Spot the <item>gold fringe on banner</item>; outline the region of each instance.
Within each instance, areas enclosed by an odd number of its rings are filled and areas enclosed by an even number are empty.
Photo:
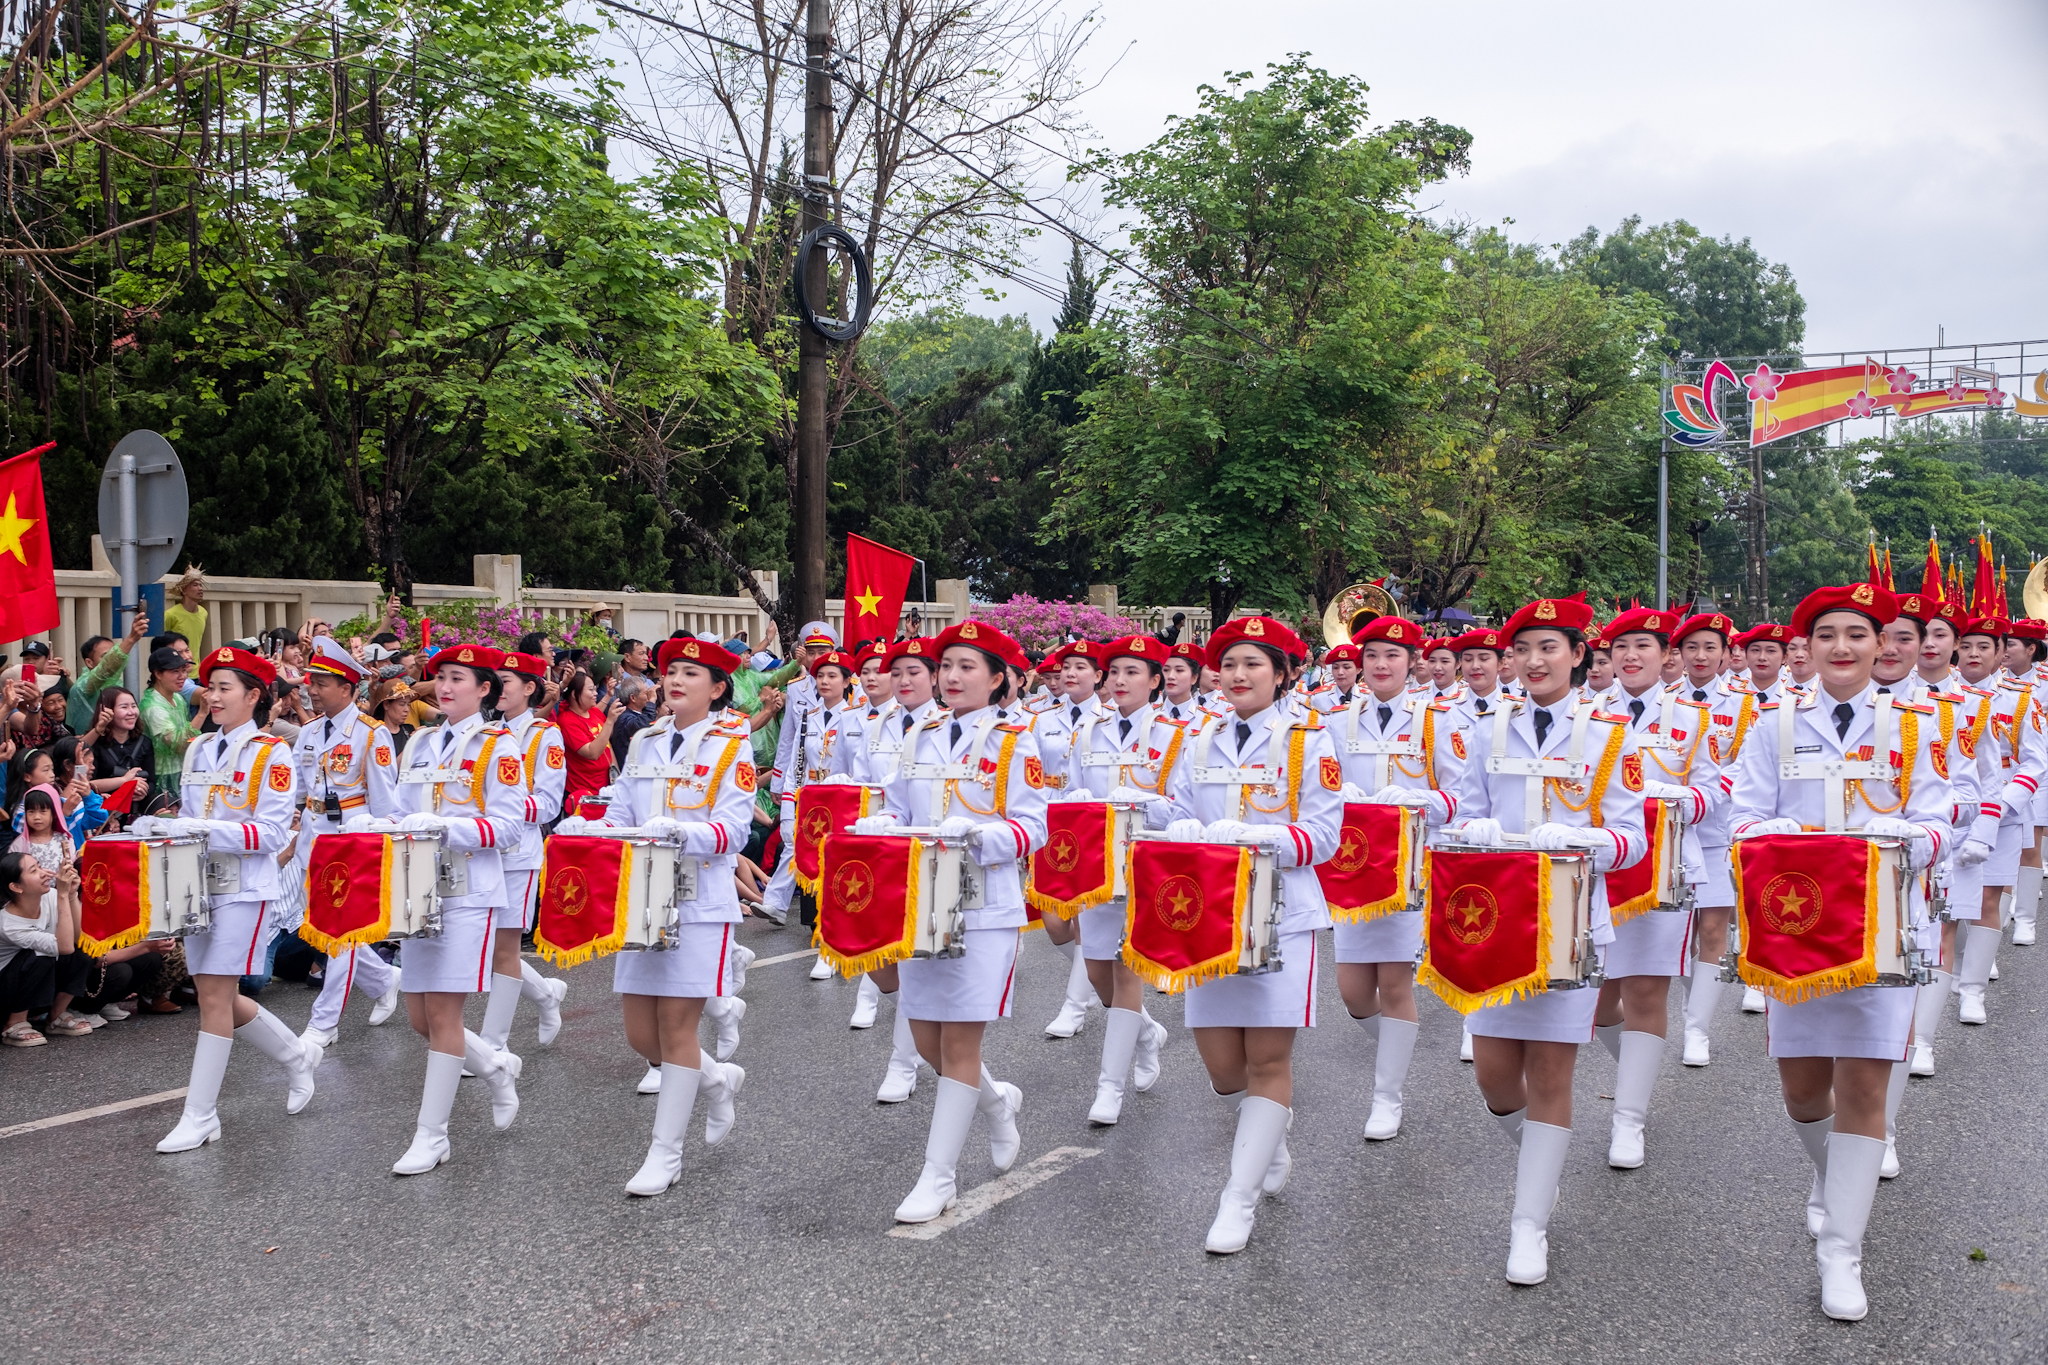
[[[302,940],[329,956],[337,956],[350,951],[358,944],[380,942],[390,936],[391,896],[391,878],[393,851],[393,840],[387,836],[383,841],[380,862],[379,917],[368,925],[338,936],[325,933],[313,925],[310,911],[299,927],[298,934]],[[306,875],[307,905],[311,906],[313,869],[309,866]]]
[[[907,880],[904,892],[904,932],[901,939],[866,953],[853,956],[841,954],[825,942],[818,926],[814,926],[813,943],[820,955],[847,979],[909,959],[913,956],[918,923],[918,911],[921,876],[922,841],[911,835]],[[823,923],[824,907],[820,905],[819,926]]]
[[[1028,878],[1025,893],[1027,903],[1044,914],[1050,914],[1064,921],[1073,919],[1085,909],[1108,902],[1113,896],[1115,878],[1114,853],[1116,812],[1110,811],[1105,814],[1103,850],[1104,880],[1100,885],[1070,900],[1062,900],[1037,890]],[[1033,858],[1027,857],[1025,861],[1027,870]]]
[[[1407,908],[1408,888],[1398,886],[1393,893],[1378,900],[1354,907],[1340,906],[1326,900],[1327,909],[1334,919],[1346,922],[1364,923]],[[1408,820],[1405,807],[1398,826],[1400,832],[1397,867],[1406,869],[1412,850]]]
[[[1447,1005],[1461,1014],[1468,1014],[1476,1010],[1536,997],[1547,992],[1552,966],[1548,958],[1551,933],[1551,861],[1547,854],[1539,854],[1538,875],[1536,944],[1538,958],[1536,971],[1478,994],[1468,992],[1451,982],[1435,969],[1428,954],[1429,917],[1425,916],[1424,927],[1425,950],[1417,981],[1428,986]],[[1425,853],[1425,873],[1430,872],[1430,858]]]
[[[563,948],[544,939],[537,927],[534,937],[536,953],[560,969],[566,970],[587,961],[620,951],[624,945],[628,916],[631,879],[631,850],[622,850],[617,892],[615,896],[612,930],[575,947]],[[547,883],[544,864],[542,886],[537,894],[536,923],[538,927],[538,898],[545,896]]]
[[[1651,847],[1647,856],[1650,865],[1648,889],[1618,905],[1610,901],[1610,921],[1617,927],[1643,913],[1656,909],[1659,904],[1658,890],[1661,880],[1661,870],[1666,853],[1664,834],[1664,803],[1656,799],[1657,815],[1655,823],[1646,833]],[[1612,883],[1610,874],[1607,883],[1610,887]]]
[[[796,850],[793,845],[789,851],[792,875],[796,884],[801,891],[816,898],[820,877],[806,878],[796,860]],[[859,807],[856,819],[867,817],[870,812],[870,804],[873,788],[863,785],[860,789]],[[825,840],[821,840],[818,852],[818,865],[823,873]],[[793,818],[792,823],[792,842],[801,838],[801,830]],[[828,830],[825,838],[829,839],[832,832]]]
[[[89,956],[100,957],[108,953],[140,942],[146,934],[151,916],[150,906],[152,902],[149,877],[149,863],[146,846],[139,842],[132,846],[137,861],[138,919],[134,924],[104,939],[97,939],[83,932],[82,926],[77,936],[78,947]]]
[[[1136,975],[1162,993],[1177,994],[1195,986],[1236,974],[1244,946],[1244,912],[1247,905],[1252,863],[1251,849],[1240,849],[1238,868],[1233,895],[1231,945],[1227,953],[1181,969],[1172,968],[1149,959],[1134,949],[1130,929],[1131,918],[1138,911],[1134,900],[1126,910],[1127,932],[1121,955],[1124,963]],[[1131,862],[1139,845],[1134,842],[1127,851],[1126,884],[1134,887],[1134,866]]]
[[[1743,950],[1738,953],[1737,970],[1743,982],[1791,1006],[1872,983],[1877,980],[1876,955],[1878,879],[1880,875],[1879,849],[1875,843],[1867,844],[1866,885],[1863,941],[1860,957],[1853,963],[1797,977],[1787,978],[1749,961],[1746,947],[1752,940],[1742,861],[1743,842],[1734,844],[1733,873]]]

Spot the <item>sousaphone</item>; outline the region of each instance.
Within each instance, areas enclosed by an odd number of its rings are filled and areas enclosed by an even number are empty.
[[[2028,617],[2034,619],[2048,619],[2048,558],[2034,563],[2023,585],[2023,603]]]
[[[1393,599],[1383,586],[1384,579],[1350,585],[1334,597],[1326,608],[1321,622],[1326,645],[1349,644],[1354,632],[1372,620],[1382,616],[1401,614]]]

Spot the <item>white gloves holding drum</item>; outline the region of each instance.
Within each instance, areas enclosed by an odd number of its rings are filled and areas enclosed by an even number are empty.
[[[1466,844],[1485,846],[1501,846],[1505,838],[1504,828],[1498,820],[1488,817],[1476,817],[1463,822],[1458,826],[1447,831]]]
[[[142,838],[159,838],[168,836],[168,831],[163,828],[168,822],[153,816],[143,816],[134,820],[129,827],[130,832]]]
[[[1802,828],[1798,820],[1788,817],[1775,817],[1754,822],[1735,832],[1733,837],[1738,840],[1743,839],[1800,833]]]
[[[1933,857],[1933,838],[1924,827],[1893,817],[1878,817],[1869,821],[1865,827],[1867,833],[1887,837],[1894,837],[1905,841],[1909,868],[1916,870],[1926,867]]]
[[[1167,837],[1175,842],[1192,843],[1205,842],[1206,827],[1201,821],[1193,819],[1181,819],[1169,823],[1165,831]]]
[[[941,821],[936,828],[940,838],[951,841],[964,841],[972,835],[977,825],[977,821],[961,816],[953,816]]]
[[[1127,786],[1120,786],[1111,790],[1106,799],[1113,802],[1133,803],[1143,806],[1165,799],[1158,793]]]
[[[1432,793],[1426,790],[1417,790],[1391,784],[1373,793],[1369,799],[1372,803],[1417,808],[1428,808],[1432,803]]]
[[[1647,798],[1659,800],[1676,809],[1680,823],[1686,825],[1694,824],[1694,815],[1704,806],[1693,787],[1660,782],[1650,781],[1644,784],[1643,795]]]
[[[1285,827],[1270,825],[1253,825],[1231,820],[1217,820],[1206,826],[1205,833],[1207,842],[1245,844],[1267,848],[1277,848],[1285,837]]]
[[[554,828],[554,833],[569,835],[582,835],[590,828],[591,822],[579,815],[573,815],[562,818]]]
[[[443,816],[427,812],[415,812],[403,816],[398,822],[399,828],[406,832],[429,833],[445,831],[447,823]]]
[[[1533,849],[1548,852],[1584,851],[1591,854],[1594,869],[1603,873],[1612,869],[1618,858],[1620,847],[1613,836],[1606,831],[1567,825],[1557,822],[1547,822],[1538,825],[1528,833],[1529,844]]]
[[[647,821],[640,827],[644,833],[652,837],[664,839],[680,838],[685,831],[682,823],[667,817],[657,817]]]
[[[898,822],[894,815],[884,813],[862,817],[856,820],[853,825],[853,833],[860,835],[886,835],[893,832]]]

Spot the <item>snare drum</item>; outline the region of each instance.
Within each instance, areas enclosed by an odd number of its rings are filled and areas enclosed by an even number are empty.
[[[1738,842],[1734,848],[1742,942],[1735,960],[1741,979],[1791,1003],[1868,984],[1892,986],[1923,984],[1931,980],[1931,967],[1919,950],[1910,927],[1912,872],[1905,840],[1848,831],[1776,835]]]
[[[318,834],[308,852],[306,880],[306,914],[298,932],[304,940],[332,955],[355,945],[389,939],[437,938],[442,931],[440,879],[443,836],[438,832],[405,831],[390,821],[376,821],[347,832]]]
[[[965,838],[943,838],[935,828],[899,828],[891,833],[918,840],[916,924],[911,955],[916,958],[944,958],[965,956],[966,911],[986,908],[986,872],[968,853]]]
[[[1124,963],[1156,988],[1170,993],[1225,975],[1256,976],[1283,971],[1280,925],[1284,916],[1283,880],[1271,847],[1262,843],[1182,842],[1149,831],[1137,831],[1127,863],[1130,889],[1126,906]]]
[[[180,938],[211,930],[212,915],[206,887],[207,836],[147,837],[124,833],[99,836],[87,842],[80,856],[81,940],[105,940],[109,949],[142,939]]]
[[[635,827],[595,827],[577,835],[554,835],[547,841],[536,920],[536,945],[560,967],[623,949],[660,951],[677,948],[681,906],[698,898],[702,860],[684,853],[680,837],[654,835]]]
[[[986,908],[986,872],[967,853],[965,837],[942,837],[935,828],[895,828],[885,835],[834,834],[824,842],[815,940],[821,955],[848,977],[909,959],[960,958],[966,956],[967,911]]]
[[[1592,941],[1594,871],[1591,854],[1583,850],[1539,851],[1523,845],[1493,847],[1459,844],[1431,851],[1430,896],[1425,922],[1422,980],[1455,1008],[1465,1012],[1542,993],[1598,985],[1602,979],[1598,953]]]

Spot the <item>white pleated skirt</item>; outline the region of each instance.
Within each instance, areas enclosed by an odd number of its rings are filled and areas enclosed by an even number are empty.
[[[965,955],[956,958],[910,959],[898,964],[900,989],[898,1004],[908,1019],[944,1022],[988,1022],[1010,1016],[1014,992],[1014,973],[1021,931],[1015,928],[968,929],[964,936]]]
[[[670,949],[622,951],[614,954],[614,993],[662,997],[708,999],[732,993],[729,954],[735,923],[714,921],[681,924],[677,928],[677,945]]]
[[[183,937],[187,968],[192,975],[243,976],[258,973],[265,963],[268,945],[276,929],[269,901],[239,901],[213,907],[209,931]]]
[[[1592,1040],[1598,993],[1592,986],[1548,991],[1533,997],[1477,1010],[1464,1017],[1472,1035],[1534,1041],[1581,1044]]]
[[[1717,847],[1702,847],[1702,854],[1705,870],[1705,881],[1695,886],[1695,909],[1715,909],[1734,908],[1736,900],[1732,877],[1730,848],[1726,845]]]
[[[2016,883],[2018,867],[2023,845],[2032,838],[2032,826],[2008,821],[1999,824],[1997,841],[1991,855],[1979,868],[1981,886],[2010,887]]]
[[[1910,1044],[1916,991],[1927,987],[1869,985],[1791,1005],[1769,999],[1766,1019],[1769,1055],[1774,1059],[1808,1057],[1854,1057],[1903,1062]]]
[[[527,869],[505,868],[503,874],[509,906],[499,912],[495,925],[500,929],[517,927],[522,933],[530,932],[536,925],[537,902],[541,878],[541,867]]]
[[[1607,980],[1636,976],[1669,977],[1685,975],[1690,946],[1692,915],[1686,912],[1650,910],[1614,927],[1615,939],[1605,948],[1604,969]]]
[[[493,925],[502,910],[489,907],[443,908],[443,933],[436,937],[403,940],[398,961],[403,973],[402,987],[406,994],[431,992],[470,993],[487,990],[490,986]]]
[[[1316,934],[1312,929],[1280,935],[1281,970],[1253,976],[1232,975],[1188,988],[1185,994],[1185,1022],[1188,1027],[1314,1027],[1316,1023]]]
[[[1127,926],[1127,901],[1123,898],[1116,898],[1103,904],[1084,909],[1079,916],[1080,936],[1083,958],[1095,961],[1120,959]]]
[[[1422,947],[1423,911],[1415,910],[1390,913],[1365,922],[1337,921],[1334,927],[1335,960],[1340,964],[1411,963],[1419,958]]]

